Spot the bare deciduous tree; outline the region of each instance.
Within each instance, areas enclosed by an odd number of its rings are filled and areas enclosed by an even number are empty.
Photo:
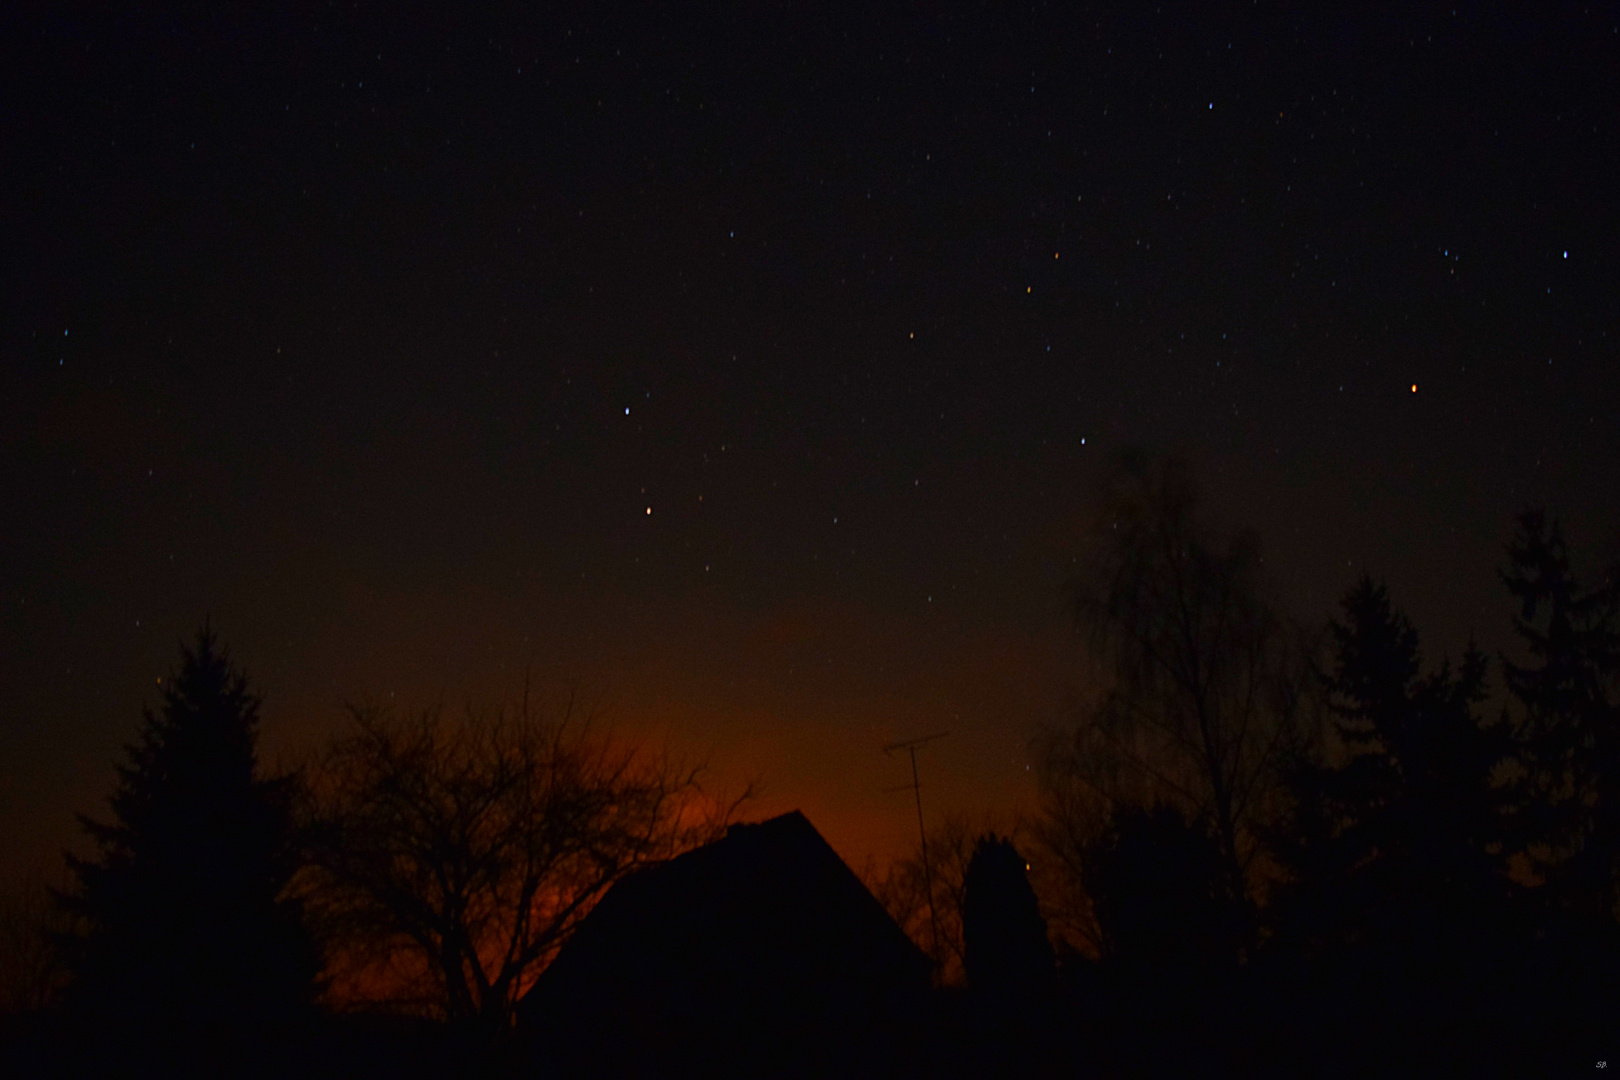
[[[1084,567],[1073,588],[1074,618],[1095,664],[1099,689],[1080,706],[1077,725],[1043,739],[1041,750],[1045,845],[1079,881],[1078,858],[1118,804],[1146,807],[1160,801],[1180,808],[1188,819],[1204,819],[1215,834],[1234,896],[1248,895],[1251,864],[1259,849],[1253,825],[1276,787],[1278,761],[1299,731],[1305,666],[1293,635],[1259,588],[1259,547],[1252,535],[1239,535],[1223,548],[1212,542],[1196,511],[1196,488],[1185,466],[1172,462],[1122,468],[1093,530]]]
[[[714,837],[749,793],[723,807],[703,796],[698,769],[615,742],[575,715],[572,700],[551,720],[533,714],[526,695],[521,707],[448,716],[438,709],[400,718],[377,709],[351,708],[349,725],[331,744],[312,777],[308,822],[311,861],[303,887],[338,959],[337,989],[351,997],[440,1016],[490,1038],[509,1027],[516,1002],[598,898],[625,874]]]

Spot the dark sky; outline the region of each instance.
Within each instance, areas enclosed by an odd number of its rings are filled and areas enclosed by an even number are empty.
[[[0,868],[45,867],[111,787],[113,760],[187,635],[207,615],[265,691],[266,756],[295,756],[338,720],[344,700],[416,706],[510,699],[527,671],[548,688],[579,684],[620,729],[711,757],[720,780],[764,779],[763,812],[801,806],[853,863],[899,851],[915,833],[903,764],[880,753],[886,740],[951,729],[922,759],[930,812],[1029,806],[1028,740],[1077,676],[1061,590],[1104,468],[1127,446],[1192,461],[1217,524],[1259,529],[1275,584],[1299,618],[1317,623],[1363,569],[1386,579],[1434,648],[1502,643],[1509,610],[1493,574],[1515,510],[1546,504],[1595,558],[1620,528],[1618,224],[1620,19],[1611,5],[1539,11],[1325,5],[1315,14],[1243,5],[988,5],[745,5],[721,14],[685,4],[430,15],[395,5],[201,5],[187,12],[51,5],[4,19],[0,410]]]

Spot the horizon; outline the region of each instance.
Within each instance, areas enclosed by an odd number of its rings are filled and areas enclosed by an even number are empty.
[[[1108,468],[1128,448],[1191,463],[1216,532],[1255,528],[1279,603],[1319,626],[1362,572],[1387,582],[1434,662],[1475,637],[1490,656],[1509,646],[1510,603],[1496,576],[1517,511],[1544,504],[1588,567],[1620,554],[1620,359],[1616,354],[1617,33],[1601,12],[1198,13],[1112,7],[1026,12],[971,5],[841,16],[803,7],[732,13],[625,7],[390,15],[295,8],[273,16],[81,10],[8,15],[6,220],[17,256],[1,273],[12,311],[0,336],[0,486],[9,518],[0,555],[0,875],[55,874],[80,812],[102,816],[117,760],[185,638],[207,617],[264,694],[264,760],[293,759],[319,745],[351,700],[413,708],[509,701],[523,680],[598,694],[623,733],[713,763],[718,781],[762,780],[764,809],[803,806],[853,869],[902,857],[916,841],[911,800],[883,790],[910,778],[883,744],[949,728],[921,759],[926,816],[1032,811],[1031,739],[1086,678],[1063,591]]]

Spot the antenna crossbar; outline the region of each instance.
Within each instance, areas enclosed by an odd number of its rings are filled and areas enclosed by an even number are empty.
[[[917,765],[916,754],[918,748],[948,735],[949,731],[942,731],[914,739],[890,743],[883,748],[886,756],[898,750],[905,750],[909,754],[913,779],[911,785],[903,785],[885,790],[892,791],[912,790],[915,798],[919,827],[920,848],[924,872],[934,956],[937,965],[942,955],[939,938],[937,916],[933,894],[930,862],[928,854],[926,832],[920,797],[920,783]]]

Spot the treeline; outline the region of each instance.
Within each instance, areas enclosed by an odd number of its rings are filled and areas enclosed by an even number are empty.
[[[1418,632],[1379,582],[1361,577],[1321,628],[1293,625],[1267,596],[1253,535],[1218,542],[1198,516],[1196,490],[1184,467],[1165,463],[1122,469],[1091,535],[1071,610],[1092,662],[1069,723],[1039,739],[1041,810],[1033,819],[1001,826],[1026,853],[1060,957],[1058,977],[1067,1006],[1056,1058],[1089,1063],[1108,1075],[1548,1075],[1551,1068],[1592,1071],[1620,1040],[1620,581],[1612,567],[1590,580],[1577,573],[1559,526],[1537,511],[1517,518],[1499,577],[1517,652],[1492,658],[1471,645],[1460,658],[1425,661]],[[981,829],[950,819],[927,840],[941,945],[929,933],[921,851],[874,881],[874,890],[952,982],[964,979],[965,882]]]
[[[915,1058],[938,1074],[1342,1076],[1543,1075],[1607,1060],[1620,1011],[1620,578],[1579,574],[1557,525],[1533,511],[1516,520],[1501,572],[1505,613],[1519,644],[1512,656],[1425,659],[1417,630],[1375,579],[1355,581],[1322,627],[1295,626],[1268,595],[1252,535],[1218,542],[1201,519],[1186,470],[1162,464],[1121,472],[1094,527],[1070,599],[1089,660],[1070,719],[1038,740],[1041,810],[1024,822],[947,819],[921,850],[868,882],[937,966],[937,1017]],[[17,1075],[464,1075],[512,1070],[514,1006],[596,900],[625,875],[718,836],[743,802],[704,791],[697,768],[606,738],[575,703],[403,715],[360,707],[301,770],[275,775],[257,760],[258,696],[206,627],[184,651],[120,767],[108,817],[82,818],[91,853],[69,860],[65,884],[8,918],[4,1071]]]
[[[748,794],[721,804],[700,788],[699,769],[600,734],[571,698],[543,711],[526,696],[516,708],[402,715],[355,707],[318,756],[296,771],[269,776],[257,759],[259,697],[206,626],[188,646],[122,763],[106,820],[80,815],[93,854],[68,857],[66,885],[35,897],[6,924],[9,1007],[0,1063],[6,1075],[216,1077],[480,1075],[505,1071],[514,1006],[592,904],[621,877],[716,837]]]

